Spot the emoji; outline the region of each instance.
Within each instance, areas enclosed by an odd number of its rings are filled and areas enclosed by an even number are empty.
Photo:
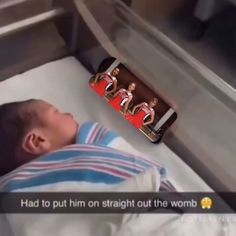
[[[205,198],[202,198],[200,203],[203,210],[204,209],[211,209],[213,204],[213,203],[212,199],[208,197],[203,197]]]

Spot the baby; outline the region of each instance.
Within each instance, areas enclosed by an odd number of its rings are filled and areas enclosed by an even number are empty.
[[[76,140],[76,136],[79,126],[70,113],[61,112],[54,106],[42,100],[28,100],[21,102],[16,102],[5,104],[0,106],[0,176],[5,174],[13,170],[19,166],[49,152],[59,149],[67,145],[74,144]]]
[[[153,164],[147,164],[144,159],[140,162],[136,160],[134,155],[113,149],[111,149],[113,141],[114,141],[120,138],[116,133],[104,127],[97,123],[87,122],[80,126],[74,119],[71,114],[62,112],[52,105],[44,101],[31,99],[23,102],[16,102],[0,105],[0,176],[4,175],[20,166],[46,154],[60,149],[66,146],[73,144],[88,145],[88,147],[98,147],[104,151],[95,152],[90,150],[89,155],[94,155],[98,158],[108,158],[108,153],[112,153],[110,159],[119,158],[116,160],[123,160],[126,155],[128,162],[133,161],[132,168],[136,171],[133,171],[137,174],[142,172],[136,168],[140,169],[141,162],[144,163],[145,168],[153,166]],[[160,187],[160,191],[175,191],[174,186],[165,178],[161,180]],[[157,166],[158,170],[161,175],[165,175],[161,166]],[[126,167],[121,167],[125,170]]]
[[[87,155],[96,155],[96,157],[101,158],[107,157],[108,153],[112,152],[111,145],[114,140],[119,137],[116,133],[96,123],[87,122],[80,126],[79,125],[70,113],[61,112],[54,106],[42,100],[31,100],[0,105],[0,176],[4,175],[20,166],[33,160],[39,157],[72,144],[88,145],[102,148],[102,152],[95,153],[93,152]],[[133,160],[133,167],[136,174],[142,172],[135,170],[136,167],[140,169],[140,160],[136,162],[134,155],[115,150],[115,154],[111,154],[111,160],[116,156],[119,160],[123,160],[126,155],[129,160]],[[174,187],[167,179],[161,180],[160,191],[175,191]],[[162,176],[163,168],[159,166],[158,168]],[[144,166],[154,166],[151,164],[147,164],[145,161],[141,161],[141,162],[146,163]]]

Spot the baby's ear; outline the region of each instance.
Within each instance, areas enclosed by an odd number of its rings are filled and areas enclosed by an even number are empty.
[[[25,135],[25,136],[22,142],[22,149],[27,153],[32,155],[39,156],[44,154],[50,151],[51,147],[51,144],[45,135],[37,129],[34,129]]]

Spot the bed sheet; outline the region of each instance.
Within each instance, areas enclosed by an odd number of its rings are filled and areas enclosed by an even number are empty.
[[[157,144],[153,144],[149,141],[140,133],[120,116],[111,107],[107,105],[105,101],[89,89],[88,82],[91,75],[74,57],[68,57],[57,61],[51,62],[39,67],[13,77],[0,83],[0,104],[7,102],[23,100],[31,98],[44,99],[60,108],[61,110],[73,113],[77,120],[81,123],[88,120],[100,122],[106,126],[115,130],[136,148],[150,158],[156,160],[167,168],[168,174],[170,179],[179,191],[211,191],[210,187],[186,164],[173,152],[163,143]]]

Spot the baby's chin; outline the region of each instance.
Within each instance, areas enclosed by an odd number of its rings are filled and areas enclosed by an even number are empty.
[[[79,128],[80,127],[78,123],[76,121],[75,124],[75,128],[73,130],[73,135],[71,137],[70,143],[67,145],[75,144],[77,139]]]
[[[77,131],[80,127],[79,122],[75,120],[74,120],[76,128]]]
[[[77,137],[80,127],[80,126],[79,122],[75,121],[75,130],[76,128],[75,133],[76,138]]]

